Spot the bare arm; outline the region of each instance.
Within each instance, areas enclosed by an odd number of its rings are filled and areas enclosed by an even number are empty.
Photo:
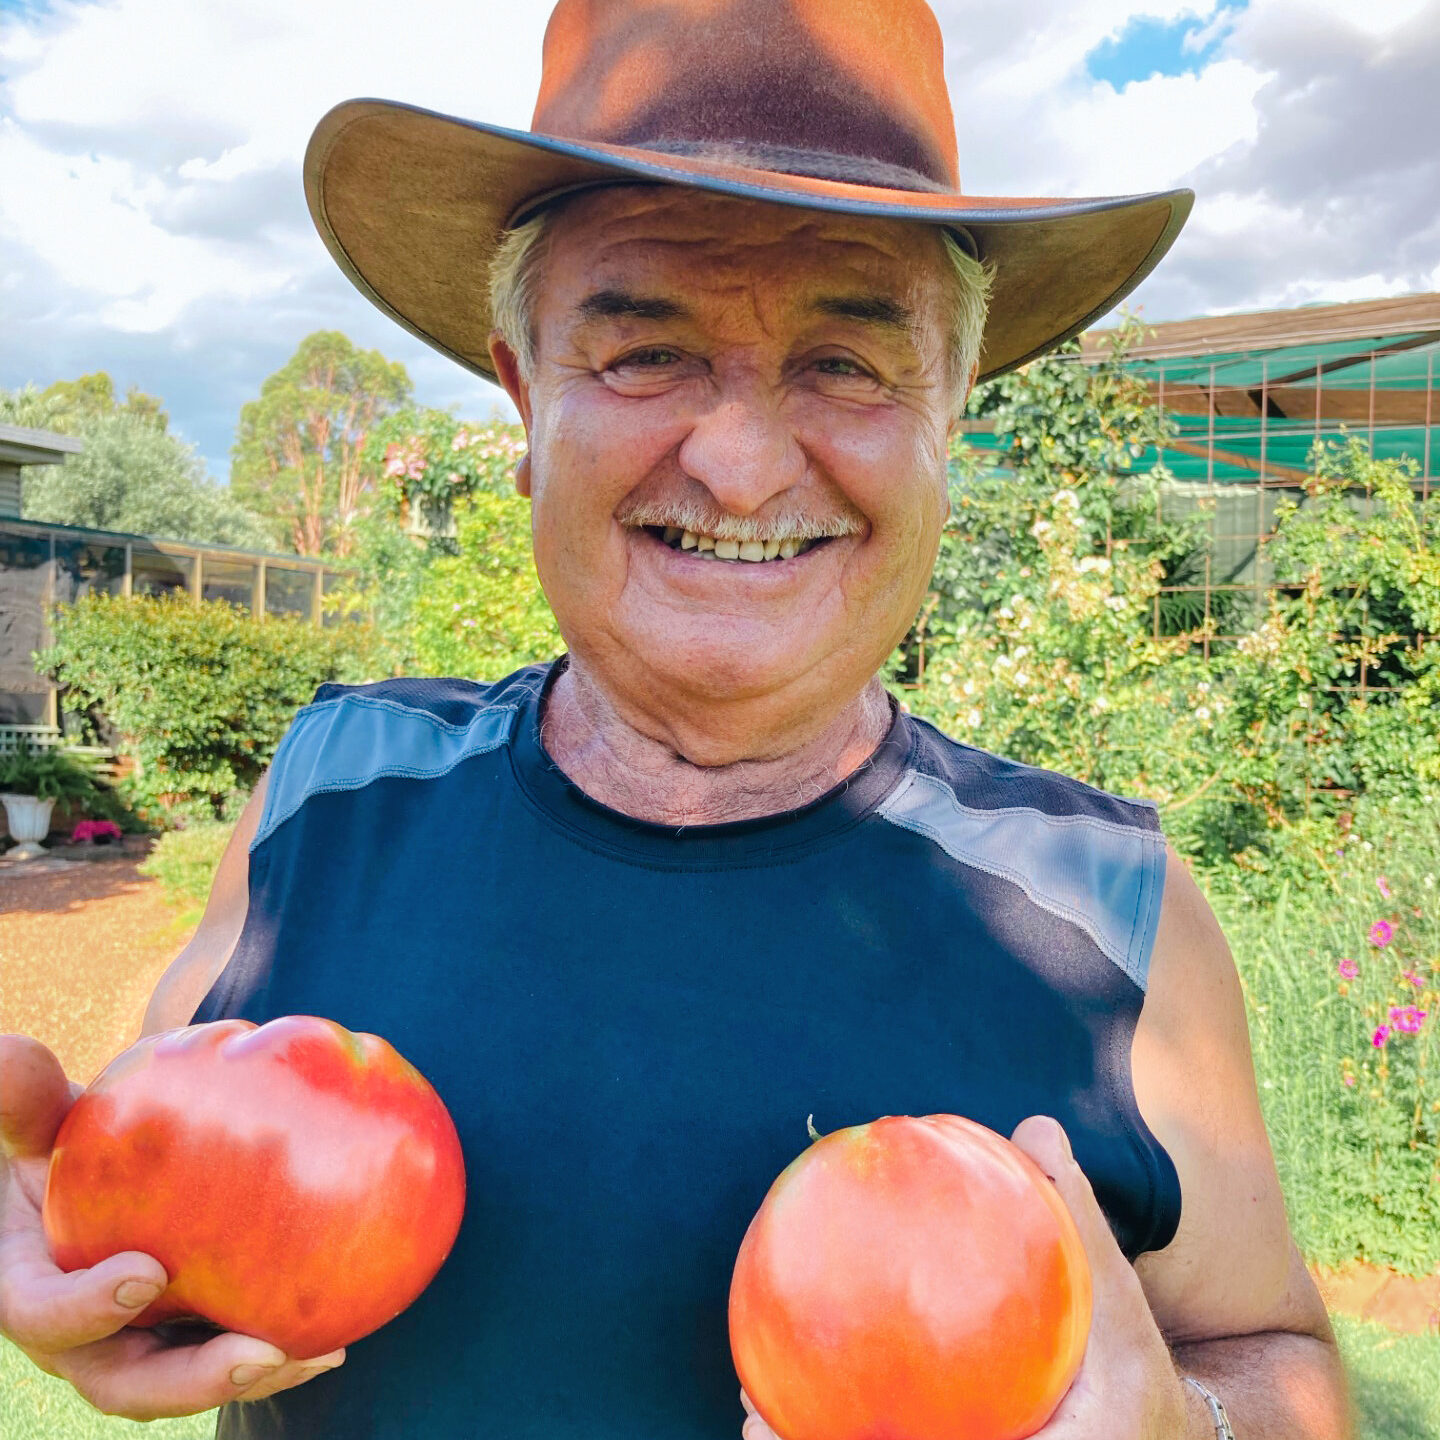
[[[146,1011],[142,1035],[188,1025],[204,998],[227,965],[245,923],[248,909],[248,875],[249,847],[259,827],[269,772],[260,780],[239,819],[214,878],[201,923],[192,938],[159,980]]]
[[[1180,859],[1172,853],[1146,1000],[1135,1037],[1132,1061],[1135,1095],[1143,1117],[1175,1162],[1181,1183],[1182,1215],[1177,1235],[1164,1250],[1140,1256],[1134,1267],[1158,1325],[1182,1371],[1195,1376],[1223,1400],[1237,1435],[1247,1440],[1346,1440],[1354,1432],[1345,1377],[1323,1302],[1289,1233],[1283,1199],[1260,1109],[1241,987],[1227,944],[1210,908]]]

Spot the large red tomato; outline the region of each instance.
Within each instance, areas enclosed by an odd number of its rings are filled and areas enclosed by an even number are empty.
[[[1091,1277],[1082,1242],[1058,1190],[1017,1146],[984,1127],[952,1115],[886,1118],[829,1134],[809,1147],[776,1180],[746,1233],[735,1267],[729,1301],[730,1336],[737,1373],[760,1415],[782,1440],[1015,1440],[1041,1430],[1063,1398],[1082,1362],[1091,1316]]]
[[[150,1253],[168,1270],[170,1285],[133,1323],[144,1326],[187,1315],[267,1340],[297,1359],[321,1355],[370,1333],[409,1305],[432,1280],[456,1238],[464,1205],[464,1171],[459,1141],[448,1111],[426,1080],[385,1041],[316,1017],[291,1016],[260,1026],[241,1020],[220,1021],[147,1037],[116,1058],[75,1102],[58,1132],[43,1207],[44,1228],[58,1265],[71,1271],[127,1249]]]

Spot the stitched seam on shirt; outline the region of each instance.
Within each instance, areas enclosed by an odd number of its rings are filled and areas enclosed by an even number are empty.
[[[361,776],[332,781],[305,789],[298,800],[282,814],[262,826],[248,849],[252,852],[298,812],[313,795],[362,789],[380,778],[434,779],[444,776],[465,760],[505,747],[509,739],[508,729],[499,738],[462,750],[447,764],[439,768],[396,765],[387,765]],[[487,716],[513,712],[513,707],[497,707],[481,712]],[[460,734],[471,727],[460,727]]]
[[[961,801],[948,781],[923,771],[915,771],[912,778],[927,783],[927,788],[937,788],[943,791],[949,802],[966,815],[977,817],[1024,815],[1034,817],[1042,823],[1053,826],[1092,826],[1127,837],[1152,833],[1137,826],[1086,814],[1068,815],[1055,815],[1035,807],[1022,805],[991,808],[970,806]]]
[[[1074,924],[1088,935],[1101,951],[1129,978],[1134,978],[1126,967],[1124,955],[1116,953],[1110,944],[1100,935],[1089,917],[1058,900],[1039,891],[1028,878],[1004,866],[983,860],[967,851],[956,854],[960,847],[951,848],[931,826],[884,810],[883,817],[895,825],[925,837],[959,862],[1015,884],[1037,905],[1060,918]]]

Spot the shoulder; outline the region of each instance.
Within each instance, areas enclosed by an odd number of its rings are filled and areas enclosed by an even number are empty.
[[[1083,928],[1101,949],[1143,992],[1165,884],[1166,852],[1155,808],[1150,802],[1116,796],[1058,773],[1026,765],[954,741],[926,722],[906,716],[911,742],[904,776],[876,810],[883,819],[924,836],[955,859],[1017,883],[1036,905]]]
[[[453,678],[388,680],[359,685],[322,684],[311,704],[301,709],[282,741],[270,766],[267,796],[252,847],[260,845],[313,794],[361,788],[382,777],[438,778],[462,761],[504,746],[510,739],[517,714],[542,687],[549,667],[535,664],[489,684]]]

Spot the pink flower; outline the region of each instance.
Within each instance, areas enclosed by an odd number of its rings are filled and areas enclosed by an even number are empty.
[[[86,841],[103,842],[121,839],[121,830],[114,822],[107,820],[82,820],[75,825],[71,838],[71,843],[82,843]]]
[[[1346,1086],[1352,1088],[1356,1085],[1356,1077],[1352,1074],[1345,1074],[1343,1077],[1343,1081]]]
[[[1378,920],[1372,924],[1368,934],[1369,941],[1378,948],[1384,948],[1390,944],[1393,937],[1393,927],[1388,921]]]
[[[1337,967],[1338,973],[1347,980],[1356,978],[1359,973],[1358,961],[1350,958],[1344,958],[1339,961]]]
[[[1392,1027],[1388,1025],[1382,1025],[1377,1028],[1372,1037],[1372,1045],[1376,1048],[1383,1048],[1388,1040],[1392,1032]]]
[[[1413,1034],[1418,1032],[1428,1012],[1412,1006],[1408,1007],[1390,1007],[1390,1017],[1396,1028],[1403,1032]]]
[[[1424,983],[1420,977],[1412,970],[1405,970],[1402,974],[1404,979],[1416,989],[1424,989]]]
[[[1381,897],[1387,900],[1391,898],[1391,893],[1387,879],[1384,875],[1376,876],[1376,885]]]

